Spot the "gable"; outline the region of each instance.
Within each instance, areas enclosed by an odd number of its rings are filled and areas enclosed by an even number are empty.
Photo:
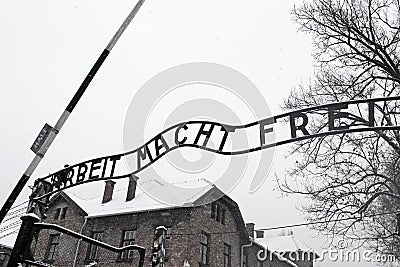
[[[210,203],[223,203],[227,208],[234,219],[241,237],[244,241],[248,241],[249,239],[246,229],[244,221],[238,204],[220,190],[215,186],[214,186],[200,197],[193,203],[196,206],[203,204]]]
[[[87,216],[88,215],[86,211],[83,209],[74,201],[65,193],[63,191],[59,191],[55,196],[51,198],[49,204],[49,208],[51,208],[58,204],[60,201],[64,201],[68,203],[71,207],[72,208],[76,210],[77,212],[78,213],[83,216]]]

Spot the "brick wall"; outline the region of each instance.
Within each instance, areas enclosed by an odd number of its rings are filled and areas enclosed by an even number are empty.
[[[0,246],[0,267],[6,267],[8,263],[9,258],[11,254],[12,248],[7,246],[1,245]]]
[[[61,196],[52,203],[48,212],[48,217],[45,222],[59,225],[79,233],[83,227],[82,234],[91,237],[94,232],[102,232],[102,241],[116,247],[121,247],[123,230],[136,230],[135,244],[146,247],[145,267],[152,266],[151,260],[155,229],[159,226],[171,227],[171,235],[168,241],[167,261],[164,267],[182,267],[184,261],[188,261],[191,267],[222,267],[224,260],[224,243],[231,247],[231,267],[241,267],[241,246],[250,243],[244,228],[240,213],[237,208],[232,208],[232,201],[222,197],[216,202],[219,207],[225,211],[225,217],[224,224],[211,217],[212,204],[195,207],[183,207],[172,209],[157,210],[105,217],[87,218],[85,223],[85,213],[78,207]],[[54,258],[54,266],[72,266],[77,250],[78,240],[62,233]],[[261,248],[255,244],[253,246],[243,249],[248,258],[248,267],[286,267],[290,266],[286,261],[280,261],[275,255],[260,264],[257,258],[257,253]],[[99,249],[99,266],[116,266],[120,267],[137,266],[139,255],[135,254],[132,262],[124,262],[120,260],[120,255],[103,249]],[[50,235],[58,233],[52,231],[44,230],[40,232],[35,252],[35,260],[44,260],[49,247]],[[209,236],[209,246],[208,265],[200,265],[200,236],[202,232]],[[83,267],[90,262],[87,259],[90,244],[80,241],[77,256],[77,267]],[[69,207],[64,220],[55,219],[56,210],[64,207]],[[301,265],[305,267],[310,265]]]
[[[210,252],[209,259],[209,266],[223,266],[224,243],[231,247],[231,266],[240,266],[241,247],[242,243],[240,237],[238,226],[231,211],[223,201],[220,200],[216,202],[225,210],[225,225],[211,218],[211,204],[208,204],[202,207],[194,208],[192,217],[193,217],[191,228],[193,231],[197,233],[197,241],[195,238],[196,248],[192,257],[199,260],[199,254],[200,248],[199,244],[200,240],[200,233],[203,231],[209,235]],[[192,267],[192,262],[190,262]]]
[[[187,255],[185,244],[188,238],[183,235],[174,235],[184,232],[189,222],[191,210],[190,208],[177,209],[157,211],[108,217],[94,218],[89,218],[83,234],[91,237],[93,232],[103,232],[102,238],[103,242],[119,247],[121,246],[122,230],[136,230],[136,238],[135,243],[146,248],[145,266],[151,266],[151,250],[153,243],[155,227],[162,225],[171,227],[172,233],[170,240],[169,264],[172,266],[180,266],[184,264],[181,258]],[[79,262],[84,263],[87,256],[88,248],[88,244],[82,244],[79,256]],[[104,258],[100,262],[107,262],[115,264],[118,259],[118,255],[114,255],[114,257],[109,259],[104,259],[110,257],[110,253],[103,251]],[[132,264],[122,262],[118,262],[118,266],[132,266]],[[137,261],[135,256],[134,261]],[[183,263],[177,263],[181,261]]]
[[[59,198],[50,208],[47,213],[48,217],[45,221],[47,223],[51,223],[56,224],[71,230],[79,233],[84,222],[84,216],[85,214],[69,202],[62,198]],[[75,252],[78,240],[69,236],[64,234],[60,234],[60,238],[59,240],[60,244],[57,249],[54,256],[54,262],[56,262],[61,266],[65,264],[65,266],[71,266],[75,256]],[[50,236],[52,234],[58,234],[60,233],[52,230],[39,230],[39,235],[35,250],[34,255],[35,260],[45,260],[46,254],[48,250],[49,246]],[[55,219],[56,212],[58,208],[63,208],[68,207],[65,219],[61,220]]]
[[[230,245],[232,250],[231,259],[232,266],[240,266],[240,241],[238,229],[235,220],[226,206],[222,202],[220,205],[226,209],[225,220],[225,225],[211,218],[211,204],[199,207],[172,209],[109,217],[95,218],[88,219],[85,229],[84,234],[90,237],[93,232],[103,232],[103,241],[114,246],[121,246],[122,230],[137,230],[136,244],[146,247],[146,253],[145,266],[151,266],[151,250],[153,242],[155,227],[162,225],[171,228],[171,235],[169,240],[168,253],[168,260],[166,266],[183,266],[184,261],[188,261],[193,266],[199,266],[200,252],[200,234],[203,232],[209,234],[209,266],[223,266],[223,249],[224,243]],[[88,246],[83,243],[79,257],[79,262],[84,263],[87,256]],[[118,266],[130,266],[125,263],[119,263]],[[110,264],[118,259],[109,259]]]
[[[156,227],[161,225],[171,227],[171,235],[169,241],[167,266],[183,266],[184,261],[189,261],[191,266],[199,266],[200,252],[200,236],[202,232],[209,234],[209,267],[218,267],[223,265],[223,253],[224,243],[231,245],[231,266],[240,266],[240,254],[241,242],[237,224],[232,213],[229,208],[223,201],[219,201],[219,206],[225,210],[225,225],[211,218],[211,204],[198,207],[185,207],[167,210],[152,211],[108,217],[88,218],[82,233],[90,237],[95,232],[103,232],[102,241],[117,247],[121,246],[122,230],[137,230],[135,243],[146,248],[145,266],[151,266],[151,251],[154,238],[154,232]],[[84,222],[84,214],[65,199],[60,198],[51,205],[46,222],[54,223],[79,233]],[[73,261],[78,240],[62,234],[54,259],[55,266],[60,266]],[[46,252],[49,248],[50,234],[56,234],[53,231],[44,230],[40,232],[34,258],[42,260],[46,258]],[[119,255],[100,249],[100,259],[101,265],[118,266],[137,266],[129,263],[119,261]],[[88,263],[87,258],[89,245],[82,241],[79,248],[77,266],[83,266]],[[54,219],[57,208],[61,208],[69,206],[65,220],[58,220]],[[137,262],[136,254],[133,262]]]

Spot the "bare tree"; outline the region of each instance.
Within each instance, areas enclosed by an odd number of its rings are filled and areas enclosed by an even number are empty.
[[[307,140],[295,145],[292,152],[302,155],[284,179],[278,179],[279,187],[286,193],[305,194],[311,201],[304,208],[309,220],[326,220],[325,224],[314,226],[319,230],[329,233],[333,236],[342,235],[363,245],[374,246],[377,250],[394,253],[399,257],[399,233],[400,215],[392,213],[382,216],[372,216],[385,210],[395,211],[400,209],[400,180],[399,176],[400,134],[397,130],[327,136]],[[399,95],[400,91],[400,0],[314,0],[306,2],[294,10],[294,17],[301,30],[312,34],[316,51],[314,55],[316,62],[314,79],[308,86],[301,86],[292,92],[284,104],[284,109],[293,110],[334,102]],[[400,104],[397,100],[375,105],[375,125],[399,125]],[[321,120],[309,125],[315,133],[326,127],[325,122]],[[360,122],[365,118],[365,108],[361,106],[355,111]],[[338,221],[341,219],[354,217],[359,219]]]

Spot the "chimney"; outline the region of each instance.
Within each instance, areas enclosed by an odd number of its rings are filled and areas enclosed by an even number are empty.
[[[138,177],[134,175],[133,175],[129,177],[129,181],[128,188],[127,192],[126,201],[129,201],[135,198],[136,189]]]
[[[256,238],[264,238],[264,231],[260,230],[256,230],[255,233],[256,231]]]
[[[246,223],[246,230],[248,234],[251,238],[254,238],[254,230],[255,224],[253,223]]]
[[[112,200],[113,193],[115,182],[111,180],[107,180],[105,183],[105,187],[103,197],[102,203],[106,203]]]

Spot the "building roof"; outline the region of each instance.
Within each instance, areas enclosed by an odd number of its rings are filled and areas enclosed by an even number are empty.
[[[127,189],[123,188],[118,190],[114,190],[111,201],[102,204],[103,195],[103,191],[93,198],[88,199],[83,196],[72,191],[68,190],[62,191],[53,197],[51,203],[60,197],[64,197],[66,200],[71,202],[81,210],[87,218],[103,217],[153,211],[158,210],[165,210],[178,208],[193,207],[201,206],[212,202],[219,199],[225,203],[231,210],[234,218],[237,222],[241,238],[248,241],[248,236],[242,216],[239,207],[235,201],[225,194],[213,184],[209,181],[205,179],[198,179],[196,180],[191,180],[170,184],[165,184],[157,180],[149,181],[152,183],[151,186],[146,185],[146,192],[143,192],[138,185],[136,191],[136,195],[132,200],[126,201]],[[182,186],[188,190],[181,190],[177,193],[168,195],[172,204],[163,202],[153,197],[163,193],[165,197],[165,193],[176,192],[175,186]]]
[[[152,187],[145,187],[147,188],[146,192],[141,191],[139,187],[137,189],[135,198],[129,201],[126,201],[126,189],[114,190],[112,200],[106,203],[101,203],[102,201],[103,192],[96,197],[91,199],[86,199],[83,197],[72,192],[66,192],[66,195],[82,209],[87,213],[88,217],[100,217],[142,212],[147,211],[176,208],[181,207],[190,207],[202,200],[207,195],[214,191],[218,194],[220,192],[219,196],[223,195],[223,193],[211,183],[203,179],[199,179],[199,180],[187,181],[185,187],[191,185],[188,190],[180,191],[179,194],[171,194],[170,198],[172,204],[162,202],[154,197],[161,193],[170,192],[174,192],[173,186],[177,184],[164,184],[159,181],[154,181]]]

